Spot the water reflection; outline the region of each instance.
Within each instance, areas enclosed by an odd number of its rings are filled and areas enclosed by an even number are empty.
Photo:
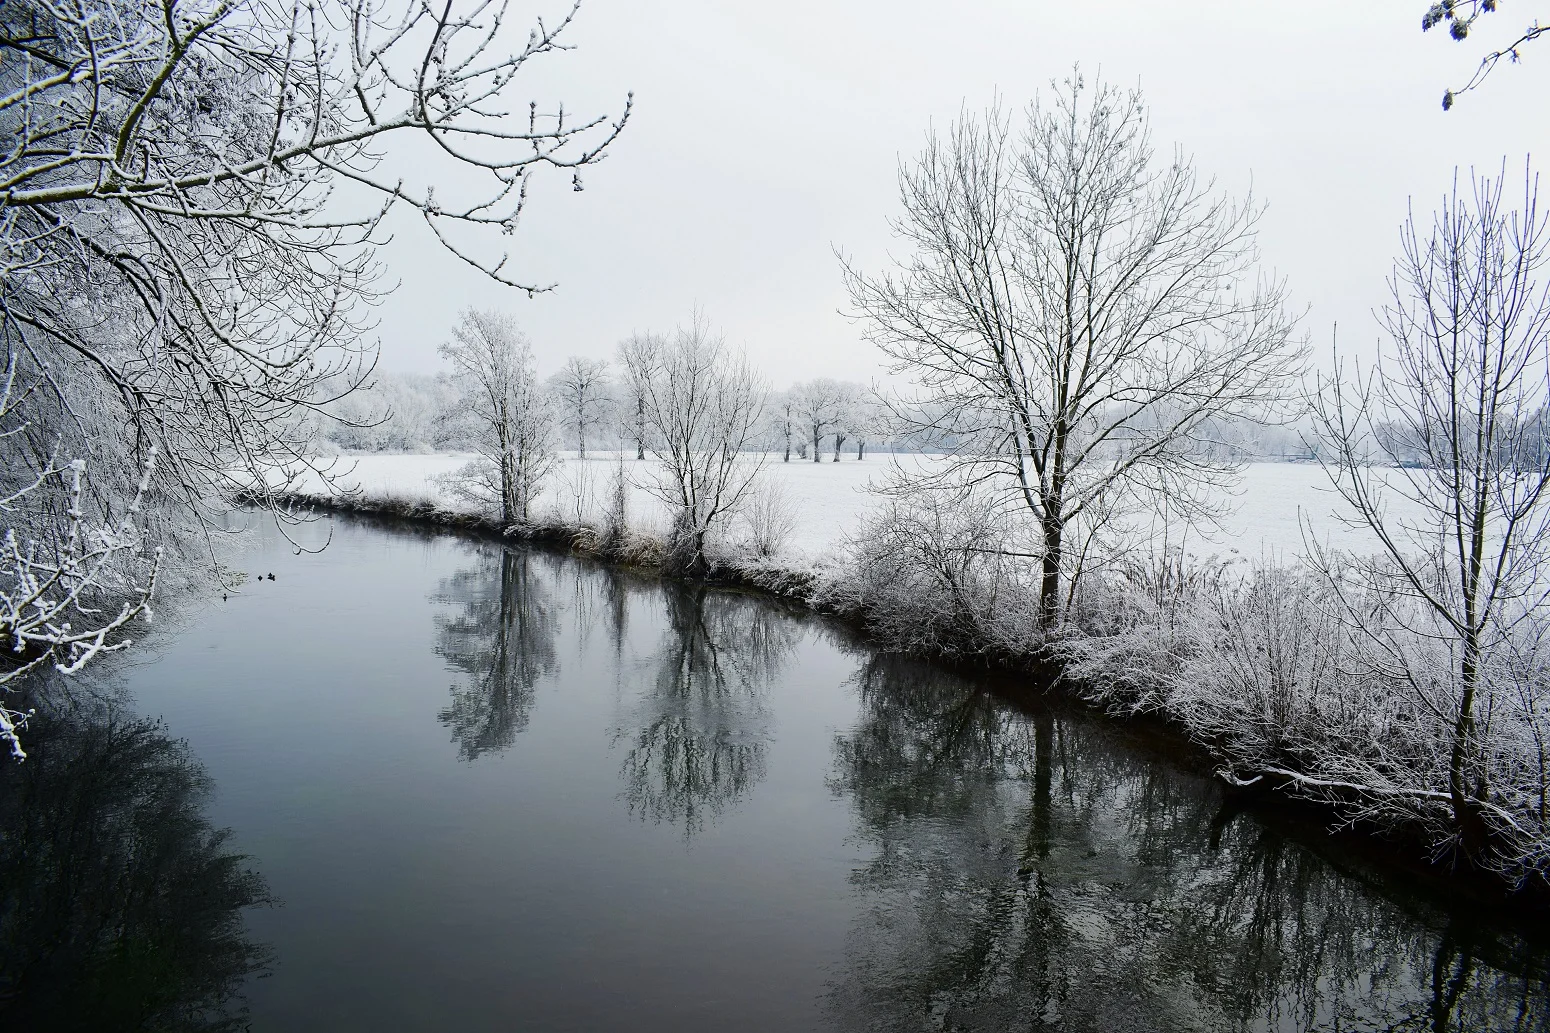
[[[1488,936],[1462,918],[1403,906],[1262,825],[1222,812],[1212,789],[1118,743],[1107,729],[1047,713],[1017,714],[971,686],[916,665],[873,656],[857,672],[863,715],[854,731],[836,740],[833,789],[853,799],[859,835],[875,856],[854,878],[865,908],[851,935],[845,976],[830,988],[831,1014],[844,1029],[1067,1029],[1465,1030],[1549,1028],[1550,961],[1515,938]]]
[[[621,766],[629,812],[649,821],[673,823],[691,836],[748,793],[764,778],[771,719],[764,692],[800,639],[800,627],[761,601],[691,585],[669,584],[662,589],[666,619],[661,644],[648,664],[651,672],[639,699],[615,733],[615,742],[629,744]]]
[[[438,614],[436,653],[465,678],[450,688],[451,701],[438,718],[450,728],[462,759],[469,760],[510,747],[529,722],[538,681],[559,671],[555,641],[559,626],[550,583],[539,567],[554,560],[528,551],[493,547],[481,550],[477,564],[445,578],[431,601],[457,608],[452,614]]]
[[[609,638],[617,685],[629,700],[611,734],[614,747],[625,746],[621,764],[622,796],[630,813],[644,820],[675,825],[691,836],[747,795],[764,778],[771,719],[765,691],[801,638],[800,626],[762,600],[694,585],[635,583],[619,570],[575,563],[541,553],[491,547],[480,552],[476,563],[442,580],[431,601],[454,609],[436,615],[436,653],[464,677],[450,688],[451,701],[438,718],[451,729],[462,759],[471,760],[509,748],[531,720],[538,681],[559,675],[558,644],[563,625],[585,655],[591,634],[600,626]],[[633,604],[643,599],[660,607],[638,608],[633,618],[661,632],[656,649],[643,653],[629,646]]]
[[[611,567],[601,571],[603,597],[608,630],[616,665],[623,662],[629,619],[630,592],[624,575],[619,569]]]
[[[183,744],[169,739],[156,723],[102,712],[32,722],[26,763],[0,763],[0,1028],[20,1030],[103,1030],[231,1031],[247,1028],[240,992],[244,979],[267,968],[267,951],[245,939],[243,909],[267,902],[263,881],[226,847],[228,832],[212,828],[203,813],[210,781]]]

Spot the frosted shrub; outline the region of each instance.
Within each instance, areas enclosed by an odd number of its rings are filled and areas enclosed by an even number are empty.
[[[1450,807],[1450,762],[1460,686],[1454,674],[1458,661],[1428,608],[1377,593],[1341,576],[1343,569],[1370,569],[1377,560],[1323,555],[1320,569],[1262,561],[1245,568],[1166,555],[1128,566],[1120,576],[1089,582],[1072,611],[1079,620],[1055,646],[1077,691],[1114,712],[1159,712],[1219,758],[1221,776],[1242,786],[1265,780],[1337,807],[1345,820],[1416,831],[1440,858],[1459,849],[1459,835]],[[1523,620],[1481,673],[1477,763],[1470,776],[1491,841],[1491,851],[1473,859],[1517,882],[1545,878],[1550,860],[1545,820],[1550,806],[1550,645],[1537,622]]]
[[[627,505],[629,484],[625,468],[624,454],[621,450],[617,455],[611,474],[606,497],[601,546],[605,552],[613,553],[621,549],[628,532],[628,516]]]
[[[765,477],[756,482],[739,515],[743,526],[746,548],[756,559],[765,560],[775,557],[783,551],[797,527],[800,514],[784,483]]]
[[[951,498],[937,491],[894,502],[880,515],[865,525],[852,543],[855,567],[850,580],[854,603],[881,644],[888,649],[949,655],[983,653],[1014,655],[1035,650],[1039,644],[1036,571],[1003,546],[1008,534],[990,502],[970,496]]]
[[[1086,695],[1118,711],[1160,710],[1225,759],[1227,769],[1263,770],[1264,766],[1316,761],[1336,739],[1369,743],[1394,716],[1396,695],[1392,675],[1371,648],[1350,634],[1328,580],[1318,571],[1261,560],[1244,569],[1216,561],[1189,562],[1176,554],[1129,566],[1126,576],[1094,589],[1084,601],[1089,633],[1060,643],[1070,673]],[[1092,627],[1091,612],[1107,602],[1108,626]]]
[[[1158,553],[1132,556],[1099,575],[1085,578],[1068,608],[1063,636],[1053,645],[1073,683],[1081,686],[1081,694],[1118,712],[1132,712],[1165,706],[1167,686],[1187,654],[1198,649],[1210,635],[1210,625],[1200,622],[1209,601],[1217,597],[1232,565],[1215,559],[1201,560],[1177,548]]]
[[[1217,582],[1193,621],[1197,646],[1183,655],[1169,691],[1171,708],[1190,726],[1214,737],[1233,740],[1233,749],[1254,756],[1279,755],[1331,728],[1353,728],[1365,720],[1367,712],[1353,708],[1354,699],[1342,684],[1341,663],[1348,655],[1346,630],[1334,614],[1322,579],[1303,568],[1259,563],[1245,577]]]

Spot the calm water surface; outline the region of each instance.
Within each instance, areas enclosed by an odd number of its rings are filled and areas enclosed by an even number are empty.
[[[824,626],[747,596],[658,583],[558,556],[338,522],[323,554],[299,556],[274,535],[242,557],[248,570],[275,575],[206,610],[120,676],[126,684],[106,704],[80,693],[65,717],[35,728],[32,759],[1,774],[0,1027],[9,1029],[498,1030],[1409,1030],[1550,1028],[1548,955],[1517,934],[1398,888],[1224,807],[1215,787],[1085,716],[1015,708],[966,679],[871,653]]]

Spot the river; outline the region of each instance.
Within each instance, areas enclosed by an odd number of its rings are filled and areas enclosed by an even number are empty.
[[[293,531],[313,555],[266,531],[238,563],[261,578],[200,609],[116,671],[111,692],[85,694],[34,728],[31,759],[1,774],[0,1027],[16,1029],[491,1030],[1404,1030],[1550,1029],[1550,953],[1501,919],[1382,874],[1315,834],[1227,807],[1217,786],[1135,731],[1042,702],[1024,686],[973,679],[869,651],[838,628],[748,595],[665,583],[562,556],[340,520]]]

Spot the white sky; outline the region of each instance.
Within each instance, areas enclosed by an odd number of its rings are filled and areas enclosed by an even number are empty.
[[[778,4],[676,0],[587,0],[568,40],[578,49],[548,58],[530,81],[542,108],[561,98],[569,111],[616,114],[628,89],[635,92],[636,114],[605,163],[583,172],[583,193],[557,174],[535,192],[521,228],[506,243],[522,276],[559,287],[534,299],[494,284],[439,250],[426,232],[404,219],[380,257],[400,285],[380,311],[383,369],[434,371],[438,345],[464,306],[508,308],[532,338],[544,374],[572,354],[606,357],[631,330],[669,329],[698,306],[780,386],[821,374],[869,381],[878,375],[878,357],[846,318],[834,247],[877,270],[892,244],[885,220],[895,212],[898,160],[916,155],[929,126],[943,127],[964,104],[981,109],[998,93],[1016,109],[1079,60],[1085,73],[1144,89],[1159,151],[1177,143],[1225,188],[1240,195],[1249,185],[1268,206],[1259,240],[1266,266],[1286,276],[1316,350],[1326,352],[1335,321],[1344,346],[1369,351],[1378,334],[1370,311],[1379,303],[1409,197],[1427,215],[1459,166],[1520,171],[1526,154],[1550,151],[1550,40],[1529,46],[1524,66],[1503,66],[1448,114],[1439,107],[1443,88],[1465,82],[1488,43],[1508,43],[1535,13],[1508,1],[1463,45],[1419,28],[1426,0],[1202,0],[1186,6],[1147,0],[921,2],[917,0],[785,0]]]

